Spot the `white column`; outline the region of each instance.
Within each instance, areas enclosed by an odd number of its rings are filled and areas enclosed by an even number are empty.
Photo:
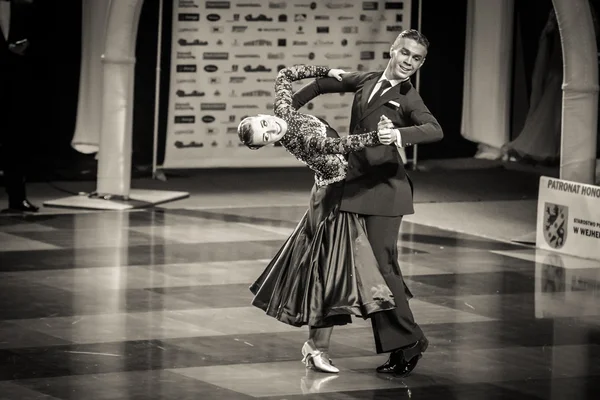
[[[587,0],[552,0],[555,10],[561,37],[563,60],[563,91],[560,178],[588,184],[594,184],[595,173],[598,109],[598,65],[595,33],[590,8]]]

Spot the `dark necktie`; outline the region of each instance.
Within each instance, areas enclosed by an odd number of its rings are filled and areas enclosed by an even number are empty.
[[[391,85],[390,81],[386,80],[383,80],[379,89],[372,97],[369,103],[380,97],[386,89],[391,87]]]

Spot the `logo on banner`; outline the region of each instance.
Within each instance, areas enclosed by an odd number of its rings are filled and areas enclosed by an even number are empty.
[[[174,120],[175,122],[175,124],[191,124],[195,123],[195,116],[191,115],[183,115],[181,116],[175,116]]]
[[[203,55],[203,59],[206,60],[228,60],[229,58],[229,53],[227,52],[204,52]]]
[[[179,73],[192,73],[197,72],[197,66],[194,64],[178,64],[176,67],[176,71]]]
[[[385,9],[388,10],[399,10],[403,9],[403,2],[385,2]]]
[[[374,60],[375,58],[375,52],[371,51],[361,51],[360,54],[360,59],[363,60]]]
[[[255,17],[250,14],[245,16],[245,20],[249,22],[272,22],[273,20],[274,19],[263,14],[260,14]]]
[[[213,14],[215,13],[211,14],[210,14],[206,17],[208,21],[215,22],[220,20],[221,18],[219,14]]]
[[[341,3],[327,2],[325,6],[330,9],[340,9],[351,8],[354,6],[350,3]]]
[[[258,28],[258,31],[261,32],[285,32],[285,29],[283,28]]]
[[[215,121],[215,117],[211,115],[206,115],[202,117],[202,121],[205,123],[211,123]]]
[[[316,28],[316,32],[319,34],[329,33],[329,27],[325,26],[326,27],[321,26],[323,27],[318,27]]]
[[[330,46],[336,44],[332,41],[327,41],[319,39],[314,42],[313,43],[314,46],[322,47],[323,46]]]
[[[206,41],[202,41],[198,39],[196,39],[192,41],[188,41],[185,39],[180,39],[179,38],[178,43],[180,46],[207,46],[208,44],[208,42]]]
[[[193,111],[194,109],[195,108],[191,106],[190,103],[175,103],[175,108],[176,110]]]
[[[224,31],[224,27],[222,26],[212,26],[210,30],[211,30],[211,33],[223,33]]]
[[[561,249],[565,243],[567,238],[568,220],[568,207],[546,202],[544,205],[544,212],[543,233],[547,244],[554,249]]]
[[[390,32],[401,32],[403,30],[402,26],[389,26],[389,24],[386,28],[387,31]]]
[[[374,1],[365,1],[364,3],[363,1],[362,9],[368,11],[373,11],[378,10],[378,2]]]
[[[264,90],[253,90],[255,91],[251,91],[242,93],[242,97],[270,97],[272,96],[271,92]]]
[[[317,15],[313,18],[318,21],[325,21],[330,20],[330,16],[326,15]]]
[[[204,68],[205,71],[210,73],[215,72],[219,69],[218,68],[216,65],[209,64],[211,65],[206,65]]]
[[[226,110],[226,103],[201,103],[199,108],[203,111],[222,111]]]
[[[179,13],[178,16],[178,21],[183,22],[196,22],[200,20],[200,14],[196,13]]]
[[[195,3],[193,0],[179,0],[178,5],[179,8],[200,8]]]
[[[205,4],[205,8],[208,9],[230,9],[231,5],[230,6],[230,1],[206,1]]]
[[[242,76],[233,76],[229,78],[229,83],[243,83],[246,79],[246,77]]]
[[[235,33],[244,33],[247,29],[249,27],[245,26],[232,26],[232,32]]]
[[[304,46],[308,45],[308,42],[306,41],[300,41],[294,40],[292,44],[294,46]]]
[[[396,22],[403,22],[403,15],[401,14],[396,14]]]
[[[354,26],[346,26],[342,27],[342,33],[347,34],[357,34],[358,32],[358,27]]]
[[[302,3],[303,4],[297,4],[299,3],[294,4],[294,7],[301,8],[309,8],[312,10],[316,9],[317,7],[317,6],[316,2],[311,2],[310,4],[306,4]]]
[[[236,7],[243,8],[256,8],[261,7],[261,4],[255,3],[238,3],[237,2]]]
[[[177,89],[176,94],[178,97],[202,97],[206,95],[204,94],[206,93],[195,90],[193,90],[190,92],[189,93],[183,90],[178,90]]]
[[[284,9],[288,6],[287,5],[285,1],[278,2],[270,1],[268,7],[271,9]]]
[[[270,72],[273,70],[270,68],[268,68],[261,64],[253,68],[251,65],[247,65],[242,69],[246,72]]]
[[[178,50],[177,55],[177,59],[193,59],[197,58],[191,53],[193,52],[179,52]]]
[[[295,14],[294,18],[294,22],[305,22],[307,18],[307,14]]]
[[[244,46],[272,46],[272,42],[264,39],[258,39],[256,40],[248,41],[243,43]]]

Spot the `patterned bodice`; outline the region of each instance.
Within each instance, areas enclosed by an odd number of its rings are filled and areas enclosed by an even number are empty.
[[[329,69],[325,67],[299,65],[282,69],[279,73],[275,83],[276,97],[274,107],[275,115],[286,121],[289,129],[280,141],[285,149],[315,172],[315,180],[318,186],[322,186],[345,179],[347,170],[347,162],[342,155],[380,144],[376,132],[347,136],[339,138],[331,138],[326,135],[326,126],[317,118],[311,115],[300,113],[292,107],[292,81],[304,79],[327,76]]]

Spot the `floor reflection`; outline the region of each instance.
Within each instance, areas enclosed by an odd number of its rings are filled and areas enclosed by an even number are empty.
[[[369,321],[355,320],[353,324],[334,330],[331,353],[340,375],[327,375],[306,369],[300,361],[300,348],[306,337],[306,330],[285,326],[250,306],[249,285],[262,270],[305,211],[301,206],[189,210],[166,210],[0,218],[0,298],[5,306],[0,311],[0,399],[284,399],[548,399],[597,399],[600,391],[600,263],[409,223],[402,224],[399,258],[408,284],[415,295],[410,306],[430,340],[430,347],[412,376],[402,379],[376,374],[373,369],[385,359],[375,353]]]

